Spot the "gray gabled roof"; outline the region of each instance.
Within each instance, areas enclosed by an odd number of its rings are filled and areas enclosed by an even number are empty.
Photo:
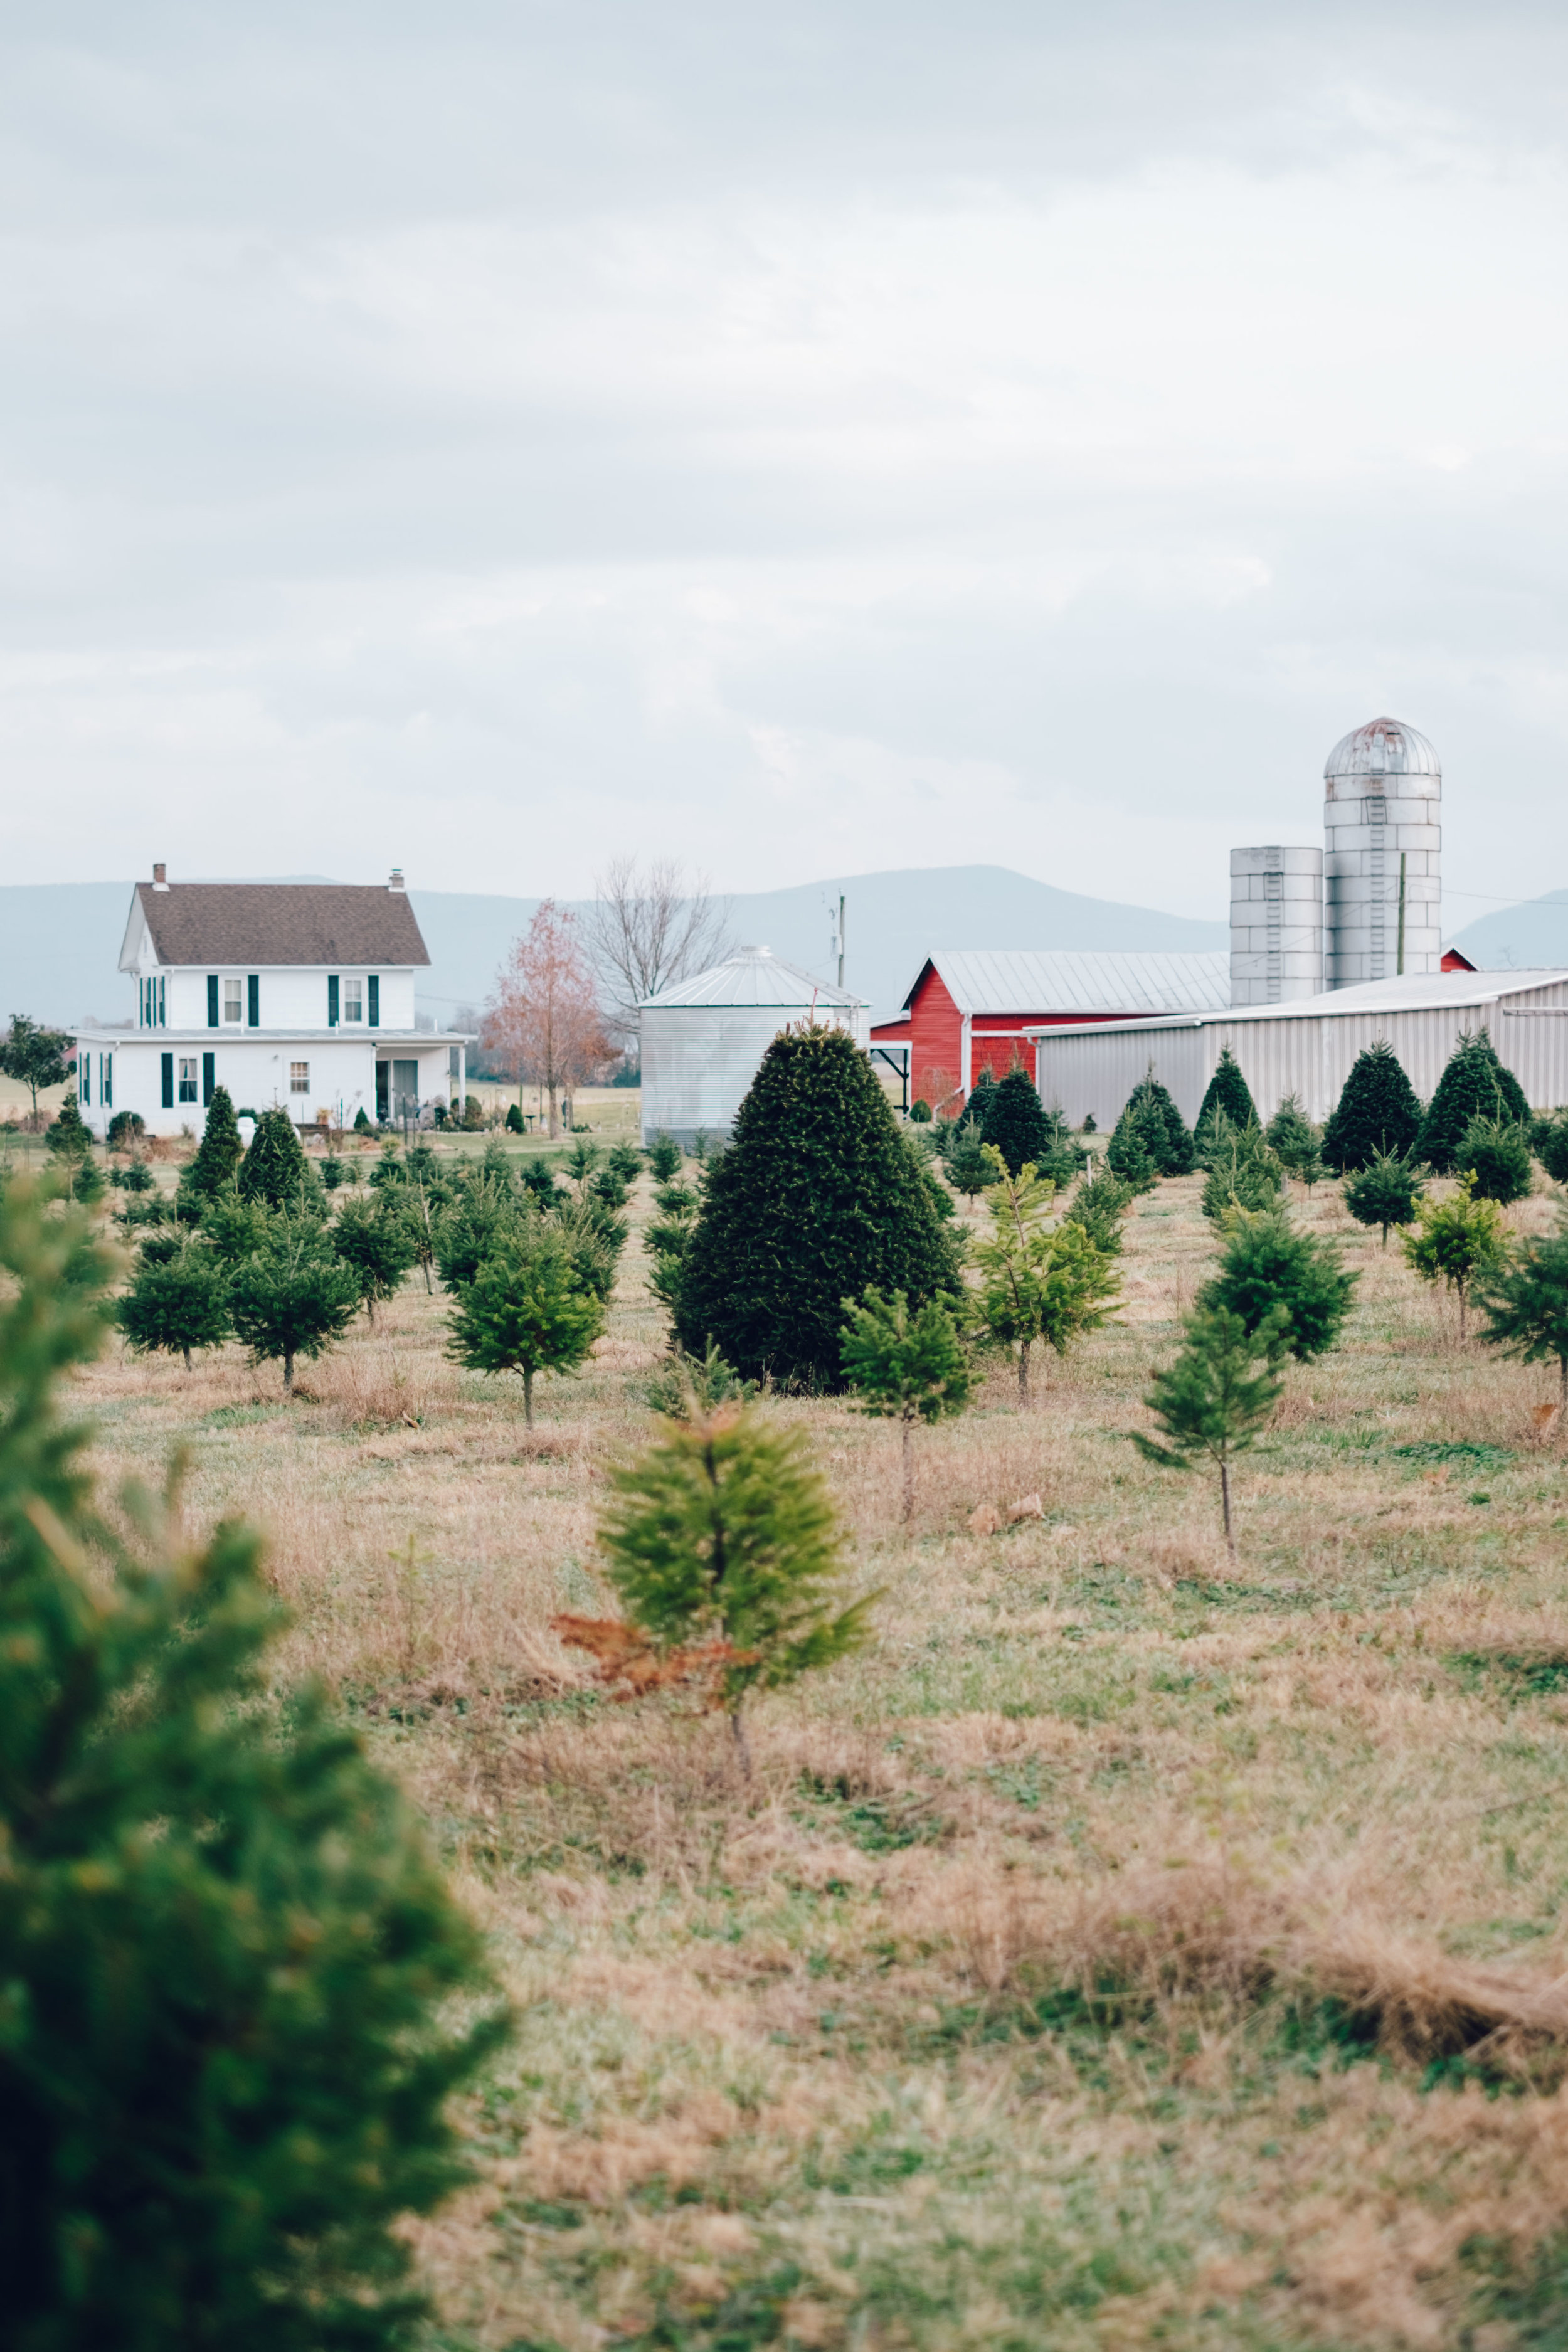
[[[642,1000],[638,1010],[712,1007],[767,1007],[808,1011],[813,1004],[851,1009],[864,1001],[817,978],[761,947],[744,947],[711,969]]]
[[[384,885],[202,883],[157,887],[140,883],[120,967],[133,970],[132,941],[138,908],[161,964],[174,967],[364,966],[400,967],[428,966],[430,960],[407,894]]]
[[[1230,998],[1228,950],[1186,951],[934,950],[903,1001],[909,1009],[928,971],[933,967],[962,1013],[972,1015],[1024,1015],[1069,1013],[1147,1014],[1226,1010]]]

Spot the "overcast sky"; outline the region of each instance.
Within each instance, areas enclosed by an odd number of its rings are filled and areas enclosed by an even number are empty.
[[[253,0],[53,5],[0,19],[0,740],[4,880],[298,872],[576,897],[615,848],[677,854],[738,890],[871,867],[994,859],[1068,888],[1220,916],[1232,843],[1320,838],[1321,763],[1339,733],[1385,710],[1429,733],[1445,761],[1447,926],[1568,880],[1568,653],[1564,646],[1568,20],[1558,7],[1027,0]]]

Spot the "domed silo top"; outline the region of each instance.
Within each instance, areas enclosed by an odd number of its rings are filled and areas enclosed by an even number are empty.
[[[1441,787],[1441,765],[1432,743],[1411,727],[1386,717],[1378,717],[1343,737],[1331,752],[1323,769],[1328,798],[1364,796],[1369,782],[1397,779],[1409,781],[1393,786],[1399,797],[1438,797]]]
[[[863,1002],[848,991],[839,990],[775,955],[766,945],[740,947],[721,963],[641,1001],[641,1011],[732,1007],[764,1007],[809,1012],[814,1007],[858,1009]]]

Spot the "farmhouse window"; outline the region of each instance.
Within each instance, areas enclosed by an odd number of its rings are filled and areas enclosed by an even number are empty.
[[[242,1019],[242,991],[240,979],[237,976],[224,978],[222,1018],[225,1024],[238,1025]]]
[[[215,1028],[218,1024],[219,980],[217,974],[207,975],[206,987],[207,1009],[207,1025]]]
[[[89,1104],[91,1097],[90,1070],[90,1055],[84,1053],[80,1057],[79,1069],[79,1099],[84,1104]]]
[[[198,1064],[195,1057],[181,1057],[179,1063],[179,1083],[178,1095],[180,1103],[195,1103],[198,1098]]]
[[[113,1056],[111,1053],[100,1055],[100,1104],[105,1108],[111,1108],[113,1100],[112,1079]]]
[[[360,977],[345,977],[342,985],[342,1017],[345,1023],[361,1023],[363,1019],[363,987]]]
[[[303,1095],[310,1093],[310,1066],[308,1062],[290,1062],[290,1090],[292,1094]]]

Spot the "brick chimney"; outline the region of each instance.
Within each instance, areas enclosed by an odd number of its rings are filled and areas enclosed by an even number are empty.
[[[166,864],[159,862],[153,866],[153,887],[157,891],[166,891],[169,887],[166,877]]]

